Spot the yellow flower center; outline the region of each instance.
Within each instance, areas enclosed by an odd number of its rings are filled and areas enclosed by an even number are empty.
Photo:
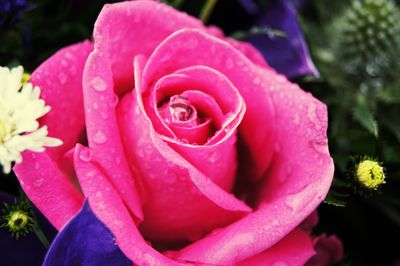
[[[22,76],[21,85],[23,86],[27,83],[28,83],[29,80],[31,76],[29,73],[24,72]]]
[[[23,211],[14,211],[10,216],[8,223],[9,228],[14,231],[17,231],[25,227],[28,223],[31,218]]]
[[[379,165],[379,163],[375,161],[369,160],[364,160],[358,164],[356,171],[356,177],[361,184],[367,188],[376,190],[380,185],[385,183],[385,177],[383,169],[383,167]]]

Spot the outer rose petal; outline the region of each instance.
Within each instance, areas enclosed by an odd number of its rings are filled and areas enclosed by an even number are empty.
[[[23,163],[17,165],[13,168],[16,174],[24,191],[37,208],[41,211],[57,230],[61,229],[64,224],[77,213],[82,205],[84,198],[80,192],[72,183],[69,177],[64,175],[49,154],[45,152],[41,153],[23,152]]]
[[[111,60],[112,69],[116,90],[132,89],[133,85],[133,66],[132,61],[135,56],[141,54],[148,57],[159,43],[176,30],[184,28],[194,28],[206,30],[200,21],[184,13],[178,12],[169,6],[151,1],[128,1],[109,5],[105,5],[100,14],[96,22],[93,34],[96,48],[112,55]]]
[[[57,161],[62,154],[73,147],[79,140],[84,130],[84,125],[82,91],[82,77],[83,67],[87,57],[92,48],[92,44],[87,41],[64,48],[48,59],[33,72],[30,82],[41,88],[41,96],[52,109],[39,123],[48,125],[49,135],[63,140],[63,145],[56,148],[50,148],[44,153],[24,152],[22,163],[15,166],[14,170],[24,190],[30,199],[58,230],[79,210],[84,198],[77,188],[73,186],[70,177],[65,176],[59,168],[66,166],[61,160]]]
[[[313,248],[312,241],[308,233],[300,229],[296,229],[293,231],[275,245],[263,252],[243,261],[238,263],[237,266],[267,266],[282,265],[299,266],[304,264],[315,252]]]
[[[226,75],[241,92],[247,106],[247,112],[239,130],[240,134],[251,148],[254,158],[264,159],[257,161],[261,171],[270,157],[261,156],[263,151],[275,152],[274,157],[265,186],[261,192],[259,208],[255,212],[228,226],[190,245],[182,250],[179,259],[214,264],[231,264],[252,256],[272,246],[297,226],[315,209],[325,196],[329,188],[333,175],[333,163],[328,151],[326,133],[327,122],[326,107],[283,77],[270,70],[260,68],[251,62],[230,45],[204,33],[193,30],[181,30],[168,37],[156,50],[150,58],[144,71],[143,78],[148,82],[155,80],[163,73],[192,65],[203,64],[212,67]],[[271,137],[271,129],[277,129],[275,141]],[[269,104],[269,96],[272,96],[275,113]],[[193,49],[201,49],[202,53],[193,53]],[[260,131],[268,137],[258,138]]]
[[[93,158],[102,168],[130,211],[141,221],[143,215],[135,181],[130,171],[129,167],[122,144],[116,115],[117,97],[114,92],[114,86],[112,78],[111,67],[109,63],[111,56],[104,52],[99,52],[96,48],[90,55],[86,63],[83,79],[84,91],[84,98],[86,125],[86,129],[89,145],[93,152]]]
[[[116,242],[123,253],[136,264],[141,265],[161,266],[178,265],[182,265],[165,257],[150,247],[144,240],[137,228],[131,216],[120,197],[113,187],[102,173],[102,169],[97,166],[90,158],[91,150],[78,144],[75,150],[74,162],[77,175],[83,191],[89,202],[94,214],[108,227],[116,238]]]
[[[83,132],[85,125],[82,95],[82,74],[84,65],[87,57],[92,49],[92,44],[88,41],[80,43],[63,48],[40,65],[32,74],[30,80],[33,84],[40,87],[41,91],[41,98],[44,99],[47,105],[51,106],[51,111],[40,120],[41,125],[48,125],[49,136],[58,138],[63,141],[63,145],[59,147],[50,149],[51,153],[55,153],[59,155],[72,148],[79,140]]]
[[[208,28],[203,25],[200,20],[178,11],[169,6],[153,1],[143,1],[137,0],[105,5],[97,18],[93,34],[96,48],[113,55],[111,59],[112,69],[114,81],[118,92],[125,91],[131,89],[133,85],[133,66],[131,62],[135,56],[140,54],[148,57],[153,51],[164,39],[177,30],[187,28],[198,29],[223,39],[223,34],[212,26]],[[259,52],[249,44],[239,42],[232,40],[228,40],[232,43],[247,56],[257,64],[263,67],[267,65]]]

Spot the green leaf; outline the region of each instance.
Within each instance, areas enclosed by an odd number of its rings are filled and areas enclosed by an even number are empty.
[[[326,204],[332,205],[338,207],[346,207],[347,202],[335,195],[331,192],[330,191],[324,202]]]
[[[232,33],[230,37],[236,39],[241,40],[257,35],[267,35],[273,37],[286,37],[286,33],[282,31],[278,30],[268,27],[259,27],[255,26],[246,31],[239,31]]]
[[[376,120],[370,108],[367,104],[365,99],[364,96],[363,96],[359,94],[356,101],[355,105],[353,108],[353,116],[356,121],[377,138],[378,136],[378,125]]]

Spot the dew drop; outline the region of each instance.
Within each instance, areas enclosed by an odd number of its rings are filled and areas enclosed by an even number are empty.
[[[135,113],[138,114],[140,113],[140,108],[137,104],[134,109],[135,109]]]
[[[105,134],[100,130],[98,131],[97,131],[93,137],[93,141],[98,144],[102,144],[106,142],[107,140],[107,138]]]
[[[300,123],[300,117],[298,113],[295,113],[293,117],[293,123],[297,125]]]
[[[84,149],[86,150],[82,150],[79,155],[79,158],[83,161],[87,162],[91,160],[92,158],[92,154],[90,149]]]
[[[101,92],[105,90],[106,90],[106,85],[104,81],[100,78],[98,77],[96,77],[92,79],[90,83],[91,83],[92,87],[97,91]]]
[[[230,58],[228,58],[225,63],[225,64],[228,69],[232,69],[234,67],[234,63],[232,59]]]
[[[43,178],[39,178],[37,179],[33,182],[33,186],[36,187],[40,187],[43,183],[44,179]]]
[[[114,96],[110,102],[109,105],[111,107],[115,107],[117,106],[119,102],[119,98],[118,95],[114,94]]]
[[[58,76],[59,80],[59,81],[62,85],[66,83],[67,82],[67,78],[68,78],[66,74],[64,72],[60,72]]]
[[[317,106],[313,103],[312,103],[308,106],[308,110],[307,115],[311,122],[315,124],[318,124],[318,120],[316,112]]]
[[[97,110],[99,107],[97,103],[94,103],[93,105],[93,109]]]
[[[288,266],[288,264],[282,261],[278,261],[274,262],[271,266]]]
[[[120,164],[121,162],[121,158],[117,156],[115,159],[116,164]]]
[[[88,177],[92,177],[96,175],[96,171],[93,170],[86,173],[87,178]]]
[[[329,155],[329,150],[328,146],[327,141],[319,141],[313,140],[315,141],[310,141],[310,144],[313,149],[320,153]]]
[[[102,113],[100,114],[103,119],[107,119],[108,118],[108,114],[104,112],[100,112]]]

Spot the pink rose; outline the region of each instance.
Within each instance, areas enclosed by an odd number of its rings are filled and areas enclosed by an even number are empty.
[[[322,266],[333,265],[339,262],[343,259],[344,253],[342,241],[334,235],[328,237],[325,233],[313,239],[314,247],[316,253],[306,264],[306,266]]]
[[[122,252],[138,265],[180,265],[186,263],[213,265],[267,265],[274,262],[300,266],[314,254],[311,237],[298,226],[320,203],[326,195],[333,177],[333,164],[328,149],[326,133],[327,113],[326,106],[270,68],[251,45],[224,37],[217,28],[207,28],[198,20],[162,4],[150,1],[135,1],[105,5],[95,24],[92,43],[88,41],[64,48],[47,60],[32,74],[31,81],[41,87],[43,97],[52,110],[41,122],[49,127],[49,135],[63,140],[64,145],[44,153],[24,152],[24,162],[15,168],[22,187],[33,202],[59,230],[74,216],[87,198],[95,214],[112,232]]]

